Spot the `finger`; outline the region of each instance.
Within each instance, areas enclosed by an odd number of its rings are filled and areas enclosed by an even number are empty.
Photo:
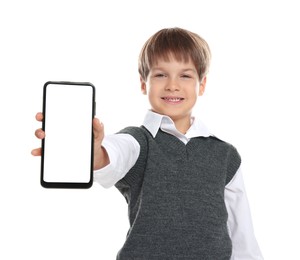
[[[36,114],[36,120],[41,122],[43,119],[43,113],[39,112]]]
[[[93,126],[94,130],[99,131],[101,131],[101,126],[102,128],[101,124],[102,124],[98,118],[94,118],[93,121]]]
[[[41,148],[36,148],[38,149],[33,149],[31,152],[32,155],[35,156],[41,156]]]
[[[46,138],[45,137],[45,132],[40,128],[35,131],[35,136],[40,139]]]
[[[98,118],[94,118],[93,121],[93,128],[94,138],[97,139],[102,136],[103,136],[103,132],[104,128],[102,121],[101,123],[100,120]]]

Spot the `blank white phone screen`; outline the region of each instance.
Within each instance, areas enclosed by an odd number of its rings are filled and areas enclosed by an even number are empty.
[[[45,116],[45,123],[44,127],[46,136],[44,142],[44,181],[49,182],[56,182],[85,183],[90,181],[91,170],[92,138],[93,99],[93,87],[85,85],[70,85],[48,84],[46,91]]]

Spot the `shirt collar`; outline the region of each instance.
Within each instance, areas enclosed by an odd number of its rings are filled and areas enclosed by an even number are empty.
[[[207,127],[198,119],[193,117],[192,118],[191,126],[185,135],[181,134],[176,128],[174,123],[170,117],[156,113],[150,110],[149,110],[145,116],[143,124],[152,135],[154,138],[160,129],[163,131],[173,135],[179,137],[181,136],[189,139],[195,137],[207,137],[212,135],[209,131]]]

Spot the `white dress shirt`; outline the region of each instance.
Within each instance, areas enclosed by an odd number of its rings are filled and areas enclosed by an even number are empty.
[[[241,166],[230,182],[226,185],[224,194],[225,202],[228,214],[228,219],[227,223],[230,237],[231,237],[233,248],[231,260],[264,260],[255,238],[249,206],[248,200],[246,194],[242,175]],[[115,135],[110,135],[105,137],[102,143],[108,154],[110,160],[110,164],[99,170],[94,171],[94,180],[101,184],[104,188],[109,188],[122,179],[136,162],[139,156],[140,150],[140,146],[134,137],[128,134],[119,134]],[[191,126],[185,135],[181,133],[177,130],[173,121],[169,117],[148,111],[143,124],[154,137],[155,137],[159,129],[170,134],[175,136],[184,143],[187,144],[192,137],[208,137],[212,135],[201,121],[195,118],[192,118]]]

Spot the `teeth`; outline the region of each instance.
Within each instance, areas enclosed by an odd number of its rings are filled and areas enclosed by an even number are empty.
[[[181,98],[164,98],[167,100],[173,102],[177,102],[181,100]]]

